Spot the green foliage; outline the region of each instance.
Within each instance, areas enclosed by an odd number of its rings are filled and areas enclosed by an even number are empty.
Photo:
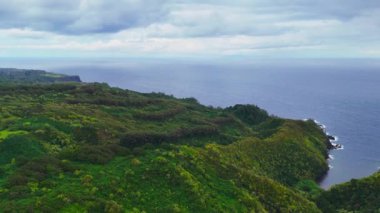
[[[360,180],[352,179],[350,182],[339,185],[334,186],[329,190],[324,192],[318,197],[317,202],[319,207],[325,212],[339,212],[337,211],[346,212],[378,212],[380,209],[380,172],[379,172],[371,176]]]
[[[311,180],[301,180],[295,185],[295,189],[296,189],[304,193],[306,197],[307,197],[312,200],[314,200],[324,191],[320,187],[315,181]]]
[[[269,118],[269,117],[268,113],[264,110],[254,105],[235,105],[235,106],[227,108],[226,110],[232,113],[241,120],[249,125],[256,125],[264,121]]]
[[[54,175],[56,175],[62,172],[72,172],[73,168],[69,163],[65,163],[58,159],[50,156],[46,156],[31,160],[19,167],[12,175],[8,177],[7,183],[9,187],[14,188],[12,187],[24,186],[31,182],[41,182],[45,180]]]
[[[96,144],[99,142],[99,141],[96,128],[95,128],[91,126],[86,126],[82,127],[78,127],[73,130],[73,136],[75,140],[81,143]]]
[[[18,85],[0,83],[0,210],[7,212],[145,212],[321,212],[312,200],[317,199],[324,203],[323,198],[330,192],[322,193],[315,183],[328,169],[326,161],[328,145],[323,131],[313,122],[287,120],[270,116],[264,110],[252,105],[238,105],[225,109],[201,106],[194,98],[180,99],[160,93],[143,94],[98,83],[90,84],[66,83],[62,84],[28,84]],[[39,73],[48,78],[60,78],[54,74]]]
[[[67,159],[84,162],[96,164],[104,164],[108,162],[118,155],[125,155],[129,153],[129,150],[116,144],[108,144],[104,145],[85,145],[80,147],[75,150],[71,150],[65,151],[61,153],[61,157]]]
[[[184,111],[184,108],[180,107],[174,107],[168,110],[155,112],[138,112],[135,116],[136,118],[141,119],[153,121],[161,121],[169,119],[180,113]]]
[[[197,126],[189,128],[180,128],[168,133],[156,132],[132,132],[125,135],[120,139],[120,144],[126,147],[131,148],[141,146],[148,144],[158,145],[165,142],[177,142],[183,139],[196,137],[200,137],[216,135],[218,134],[218,129],[213,126]]]
[[[215,153],[226,153],[223,155],[218,154],[223,160],[228,161],[242,168],[248,169],[256,173],[260,173],[272,178],[286,185],[292,186],[302,180],[308,179],[317,180],[324,175],[328,168],[325,158],[324,150],[318,148],[325,145],[324,141],[324,137],[317,132],[305,131],[305,127],[302,123],[298,123],[293,121],[283,121],[282,126],[278,128],[277,132],[273,134],[269,138],[261,139],[253,137],[245,138],[241,140],[220,148],[222,150]],[[315,140],[317,138],[321,139]]]
[[[254,128],[258,134],[257,133],[257,137],[262,138],[267,138],[271,136],[277,132],[280,127],[285,123],[284,119],[277,118],[273,117],[270,118],[258,125],[254,127]]]
[[[0,164],[2,164],[11,163],[12,159],[24,158],[28,158],[28,159],[36,157],[41,156],[45,153],[43,146],[37,141],[29,136],[25,135],[14,135],[16,136],[12,136],[8,137],[0,143]]]
[[[20,130],[16,131],[4,130],[2,131],[0,131],[0,140],[6,139],[8,137],[14,135],[21,135],[28,132]]]

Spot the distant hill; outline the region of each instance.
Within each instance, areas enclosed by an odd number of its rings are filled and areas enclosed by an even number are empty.
[[[80,77],[78,76],[71,76],[60,74],[53,73],[40,70],[29,70],[9,68],[0,68],[0,82],[3,83],[25,83],[29,84],[42,83],[46,83],[69,82],[81,82]]]

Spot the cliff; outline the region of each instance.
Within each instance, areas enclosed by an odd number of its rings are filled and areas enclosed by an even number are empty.
[[[22,69],[4,68],[0,68],[0,82],[3,83],[16,83],[27,84],[46,83],[69,82],[81,82],[80,77],[78,76],[69,76],[61,74],[52,73],[40,70],[26,70]]]

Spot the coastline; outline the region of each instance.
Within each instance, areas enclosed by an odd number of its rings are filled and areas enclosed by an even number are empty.
[[[327,154],[326,158],[328,165],[328,169],[324,175],[319,178],[318,178],[317,182],[319,186],[327,176],[330,170],[334,168],[334,167],[329,163],[335,159],[334,155],[331,154],[331,151],[334,150],[343,150],[344,148],[345,147],[341,144],[337,143],[339,141],[339,137],[335,135],[331,134],[327,131],[327,126],[315,119],[304,119],[304,121],[307,120],[312,120],[315,124],[319,126],[320,128],[324,133],[326,137],[326,139],[325,141],[327,145]]]
[[[330,150],[343,150],[344,148],[344,146],[340,144],[337,143],[337,142],[339,139],[339,137],[329,133],[328,131],[327,133],[327,126],[321,123],[315,119],[310,119],[322,129],[325,134],[327,138],[326,142],[327,142],[329,151]]]

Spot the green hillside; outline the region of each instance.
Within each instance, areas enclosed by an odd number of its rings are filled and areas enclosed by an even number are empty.
[[[142,94],[110,87],[102,84],[49,84],[51,85],[3,86],[0,91],[1,113],[0,125],[2,138],[0,162],[2,162],[2,209],[21,209],[35,208],[48,211],[59,207],[68,209],[105,209],[108,205],[132,210],[159,211],[179,210],[196,212],[247,211],[251,209],[272,211],[276,210],[309,209],[317,212],[316,206],[293,190],[285,186],[291,186],[304,179],[317,179],[326,172],[326,138],[322,131],[312,121],[308,122],[285,120],[268,116],[265,112],[254,106],[237,106],[233,109],[216,109],[200,105],[193,99],[178,99],[160,94]],[[246,111],[251,115],[250,119],[239,119]]]
[[[96,83],[8,84],[0,84],[0,209],[4,212],[321,212],[317,205],[323,210],[340,209],[355,210],[348,205],[338,206],[328,203],[343,190],[324,192],[315,184],[329,169],[326,160],[329,144],[327,137],[319,126],[312,121],[296,121],[271,116],[265,111],[253,105],[238,105],[224,109],[202,106],[194,98],[179,99],[159,93],[144,94]]]

